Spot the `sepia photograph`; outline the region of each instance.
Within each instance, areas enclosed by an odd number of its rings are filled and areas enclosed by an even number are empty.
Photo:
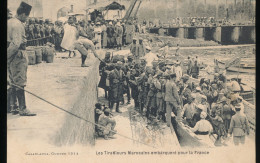
[[[255,24],[256,10],[256,0],[7,0],[7,159],[7,163],[140,163],[169,163],[252,163],[256,162],[256,121],[256,28]]]

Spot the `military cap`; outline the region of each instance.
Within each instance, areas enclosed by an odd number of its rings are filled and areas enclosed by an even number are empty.
[[[177,61],[174,63],[178,65],[182,63],[181,62],[177,60]]]
[[[135,37],[133,37],[133,40],[137,40],[137,38]]]
[[[107,108],[103,111],[109,113],[112,111],[108,108]]]
[[[188,79],[189,81],[189,76],[186,74],[182,76],[182,79],[187,81]]]
[[[207,100],[207,97],[204,95],[202,95],[201,98]]]
[[[132,57],[134,56],[130,55],[126,58],[129,60],[130,58],[130,60],[134,58]]]
[[[200,87],[196,87],[197,92],[198,91],[201,91],[201,88]]]
[[[219,73],[216,73],[213,75],[218,77],[219,75]]]
[[[239,104],[237,104],[234,106],[236,110],[238,108],[241,109],[241,105]]]
[[[236,99],[238,98],[234,95],[231,95],[230,98],[231,102],[238,100]]]
[[[19,8],[18,7],[17,12],[18,10],[23,11],[20,13],[25,13],[25,15],[30,15],[30,14],[32,7],[32,6],[24,2],[21,2]]]
[[[145,48],[146,50],[150,50],[151,52],[151,47],[150,46],[146,46]]]
[[[220,101],[216,103],[219,103],[226,102],[227,100],[228,99],[224,96],[220,99]]]

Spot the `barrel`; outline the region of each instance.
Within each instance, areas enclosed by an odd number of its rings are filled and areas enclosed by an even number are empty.
[[[46,47],[46,63],[53,63],[54,57],[54,48],[48,47]]]
[[[35,48],[36,62],[37,63],[42,63],[42,48],[41,47],[37,47],[38,48]]]
[[[36,63],[36,58],[35,51],[31,50],[27,50],[26,53],[27,51],[28,61],[28,65],[35,65]]]

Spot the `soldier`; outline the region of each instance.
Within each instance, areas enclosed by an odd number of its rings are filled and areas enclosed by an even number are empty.
[[[190,73],[192,77],[198,79],[199,71],[199,67],[197,62],[195,59],[194,64],[191,68]]]
[[[244,144],[245,142],[245,135],[249,135],[249,125],[248,120],[246,116],[240,113],[241,108],[240,105],[236,105],[235,107],[236,113],[234,116],[232,116],[229,129],[229,136],[233,134],[233,141],[236,146],[240,144]]]
[[[180,65],[181,65],[181,62],[177,60],[175,64],[176,65],[175,68],[176,77],[176,81],[180,81],[181,78],[183,74],[182,69]]]
[[[107,94],[108,89],[106,85],[106,80],[108,75],[106,71],[107,69],[107,64],[111,63],[111,61],[110,57],[111,53],[110,52],[106,52],[105,57],[103,60],[103,62],[100,62],[99,69],[99,73],[101,77],[98,86],[99,87],[103,89],[104,89],[105,93],[105,97],[107,100],[108,95],[107,97],[108,94]]]
[[[139,38],[139,44],[137,46],[137,53],[138,55],[136,56],[140,57],[144,57],[146,53],[146,51],[145,47],[143,43],[143,39],[141,38]]]
[[[122,101],[123,101],[123,85],[126,85],[125,76],[123,71],[121,70],[123,62],[118,61],[116,65],[114,70],[109,74],[109,77],[110,87],[112,95],[112,103],[110,107],[111,111],[113,108],[115,102],[116,104],[116,112],[121,113],[122,113],[119,109],[119,102]]]
[[[20,116],[34,116],[37,114],[32,113],[27,109],[26,104],[25,98],[24,87],[26,86],[27,78],[27,68],[28,62],[27,64],[26,53],[25,55],[24,51],[26,48],[25,29],[23,24],[29,16],[32,6],[28,5],[27,3],[21,2],[21,3],[18,9],[17,8],[17,13],[16,17],[12,18],[13,19],[8,20],[8,24],[7,43],[8,44],[7,51],[7,81],[11,88],[11,111],[15,114],[19,113]],[[19,104],[19,110],[16,110],[14,107],[16,99],[17,97]],[[16,87],[11,84],[15,84],[21,88]]]
[[[155,117],[157,116],[157,112],[156,95],[156,88],[154,82],[155,84],[154,76],[153,78],[154,74],[154,71],[152,70],[150,70],[149,75],[147,82],[148,86],[146,87],[150,89],[149,90],[147,96],[146,106],[147,110],[146,114],[147,118],[150,118],[150,114],[154,116]]]
[[[29,20],[28,32],[29,33],[28,37],[29,35],[28,40],[30,40],[30,45],[32,46],[36,45],[35,44],[34,38],[35,40],[34,32],[35,26],[35,22],[34,18],[32,18],[30,19]]]
[[[115,30],[113,26],[113,23],[110,21],[107,27],[107,32],[106,30],[107,34],[107,36],[108,42],[107,40],[108,47],[109,49],[114,47],[113,37],[115,32]]]
[[[105,20],[101,26],[102,32],[101,37],[102,35],[102,48],[106,48],[107,46],[107,28]]]
[[[39,20],[40,34],[42,39],[40,41],[41,46],[43,46],[45,44],[44,39],[45,41],[44,37],[45,39],[45,28],[43,20],[41,20],[43,19]]]
[[[95,38],[98,42],[96,45],[96,49],[101,49],[101,36],[102,30],[100,22],[97,22],[96,25],[95,29],[94,27],[94,32]]]
[[[180,120],[181,118],[181,108],[180,104],[181,104],[180,98],[179,96],[177,87],[175,83],[176,75],[175,73],[171,72],[171,74],[169,74],[170,80],[167,81],[166,84],[165,88],[166,92],[165,92],[166,110],[166,116],[167,126],[170,127],[171,121],[171,115],[172,111],[176,116],[177,114],[178,119],[176,120]]]
[[[194,123],[192,122],[194,114],[196,113],[195,103],[194,102],[195,98],[191,96],[189,96],[187,100],[187,102],[184,106],[183,109],[182,114],[184,118],[190,127],[194,127]]]
[[[139,107],[140,105],[139,110],[142,114],[144,110],[143,110],[145,103],[146,105],[147,92],[148,94],[147,90],[147,86],[148,76],[149,78],[148,73],[148,69],[146,69],[146,71],[141,74],[139,78],[137,78],[138,89],[139,95],[138,97],[139,101]],[[142,69],[141,72],[143,71]]]
[[[115,126],[116,126],[116,122],[112,116],[110,112],[110,109],[106,108],[104,109],[104,113],[99,116],[98,123],[100,125],[104,127],[99,127],[99,136],[104,136],[104,139],[108,140],[109,138],[113,138],[113,135],[116,134],[116,130],[114,130]]]
[[[162,78],[161,79],[163,73],[161,72],[157,72],[157,73],[154,78],[154,85],[156,89],[156,101],[157,113],[156,113],[158,121],[159,120],[161,120],[163,115],[164,110],[163,107],[163,101],[162,86],[163,83]]]
[[[123,28],[120,23],[121,22],[117,22],[116,26],[115,27],[116,41],[117,49],[120,49],[121,51],[122,46],[122,42],[123,32]]]
[[[130,72],[129,84],[131,88],[131,93],[133,100],[134,98],[134,103],[135,109],[138,109],[139,108],[139,104],[138,97],[139,93],[137,84],[136,79],[139,75],[137,70],[135,69],[131,69]]]
[[[134,56],[134,60],[137,60],[139,58],[137,50],[137,39],[135,38],[133,38],[133,42],[129,45],[130,51],[133,55]]]

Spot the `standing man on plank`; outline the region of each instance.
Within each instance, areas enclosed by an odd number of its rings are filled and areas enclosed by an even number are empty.
[[[10,106],[12,114],[18,114],[18,112],[20,116],[35,116],[36,114],[30,112],[26,107],[25,94],[23,89],[26,85],[27,79],[27,69],[28,63],[25,52],[26,46],[26,41],[27,43],[25,32],[25,28],[23,24],[27,19],[30,13],[32,6],[31,6],[24,2],[22,2],[17,10],[17,15],[9,20],[8,21],[7,46],[7,81],[10,86],[11,91],[10,96]],[[19,105],[19,109],[16,109],[14,106],[17,98],[18,99]],[[14,85],[21,87],[19,88],[15,87]]]

